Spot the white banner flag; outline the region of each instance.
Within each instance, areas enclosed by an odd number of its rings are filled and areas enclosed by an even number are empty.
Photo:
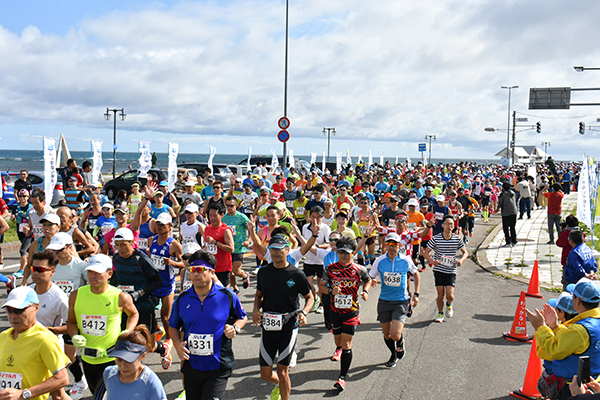
[[[589,164],[588,157],[584,155],[583,163],[580,175],[578,187],[577,210],[577,218],[583,223],[590,228],[593,229],[592,219],[590,205],[590,197],[589,174]]]
[[[139,152],[140,154],[139,159],[138,178],[148,178],[148,172],[152,165],[152,157],[150,151],[150,142],[140,141],[139,144]]]
[[[352,164],[352,160],[351,157],[349,153],[349,149],[347,149],[346,154],[346,161],[349,166],[353,165]]]
[[[384,165],[384,151],[380,151],[380,163],[379,163],[382,168]]]
[[[92,173],[91,180],[90,184],[96,184],[102,182],[101,177],[103,164],[102,155],[102,147],[103,141],[91,141],[92,155]]]
[[[396,154],[395,161],[395,165],[399,164],[398,163],[398,157]]]
[[[365,163],[364,162],[362,158],[362,156],[360,153],[358,156],[357,164]]]
[[[177,180],[177,173],[178,169],[177,165],[178,149],[179,145],[176,143],[169,142],[169,147],[168,170],[168,191],[170,192],[174,190],[175,184]]]
[[[338,174],[341,170],[342,166],[342,157],[340,153],[338,152],[336,152],[336,169]]]
[[[57,154],[56,151],[55,139],[45,137],[43,138],[44,154],[44,188],[46,204],[51,205],[55,187],[57,182],[56,159]]]
[[[312,152],[310,153],[311,157],[310,162],[311,166],[316,163],[317,153]]]
[[[295,163],[294,159],[293,150],[291,149],[289,149],[288,157],[288,161],[290,168],[295,168]]]
[[[278,158],[274,149],[271,149],[272,156],[271,165],[271,171],[274,171],[279,165]]]
[[[322,155],[322,168],[321,168],[323,173],[325,172],[326,166],[325,156],[325,152],[323,150]]]
[[[250,146],[248,146],[248,154],[247,165],[247,169],[248,171],[252,171],[251,166],[251,160],[252,150]]]
[[[216,152],[216,147],[211,146],[207,146],[210,148],[210,153],[208,163],[208,168],[210,168],[212,176],[215,172],[213,169],[213,164],[212,164],[214,156],[215,156]]]
[[[373,164],[372,152],[370,151],[369,150],[368,159],[368,168],[370,168]]]
[[[412,167],[412,162],[410,158],[411,157],[407,157],[406,161],[407,165],[407,168],[410,170],[414,169]]]

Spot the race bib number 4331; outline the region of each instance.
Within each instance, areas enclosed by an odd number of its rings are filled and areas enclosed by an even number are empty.
[[[106,332],[107,320],[107,316],[103,315],[81,315],[81,329],[82,333],[94,336],[104,336]]]
[[[189,333],[187,343],[191,354],[202,356],[206,356],[213,355],[214,349],[213,334],[199,334]]]

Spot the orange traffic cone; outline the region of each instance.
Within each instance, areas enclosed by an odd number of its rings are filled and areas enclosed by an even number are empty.
[[[536,343],[534,338],[532,345],[523,386],[521,388],[510,393],[510,395],[521,399],[532,400],[539,398],[540,394],[537,389],[537,383],[542,374],[542,362],[536,353]]]
[[[508,340],[519,342],[525,342],[530,343],[532,340],[532,336],[527,335],[526,316],[526,310],[525,292],[522,291],[519,300],[511,330],[509,333],[503,333],[504,338]]]
[[[538,260],[535,260],[535,261],[527,292],[526,291],[526,296],[531,297],[539,298],[543,298],[539,290],[539,277]]]

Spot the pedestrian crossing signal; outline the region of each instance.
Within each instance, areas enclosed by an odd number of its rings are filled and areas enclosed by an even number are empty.
[[[579,125],[579,132],[582,136],[585,132],[585,124],[584,122],[580,122]]]

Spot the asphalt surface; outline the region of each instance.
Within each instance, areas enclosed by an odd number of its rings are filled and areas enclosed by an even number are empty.
[[[369,300],[361,303],[360,317],[362,324],[358,327],[353,346],[353,359],[345,391],[339,392],[332,386],[339,375],[339,362],[331,362],[330,358],[335,348],[332,335],[324,328],[321,315],[310,313],[307,326],[300,328],[298,364],[290,371],[293,398],[314,399],[333,397],[358,399],[509,399],[509,393],[523,385],[531,344],[508,342],[501,334],[510,330],[520,292],[528,290],[525,283],[496,276],[483,270],[470,258],[458,270],[454,306],[454,317],[439,323],[434,322],[437,313],[433,275],[430,269],[421,274],[420,303],[405,325],[406,354],[396,367],[389,369],[384,366],[390,355],[384,343],[380,326],[376,319],[376,305],[379,293],[378,287],[371,290]],[[260,331],[249,322],[234,341],[236,364],[225,395],[225,399],[268,399],[273,386],[260,380],[258,357]],[[173,365],[167,372],[161,369],[159,355],[151,354],[146,359],[148,365],[157,372],[163,383],[169,399],[175,399],[183,389],[179,371],[179,362],[175,353]],[[491,225],[478,224],[468,246],[469,254],[484,240]],[[247,311],[251,312],[255,287],[253,282],[250,289],[242,290],[241,299]],[[5,266],[18,263],[16,250],[3,245]],[[545,299],[526,298],[528,308],[539,307],[551,297],[558,297],[555,293],[543,292]],[[3,312],[0,316],[0,331],[8,327],[6,316]],[[249,257],[244,266],[246,272],[252,269]],[[6,292],[1,290],[0,301],[5,302]],[[4,273],[13,272],[17,268],[13,267],[0,271]],[[528,333],[533,333],[529,324]]]

